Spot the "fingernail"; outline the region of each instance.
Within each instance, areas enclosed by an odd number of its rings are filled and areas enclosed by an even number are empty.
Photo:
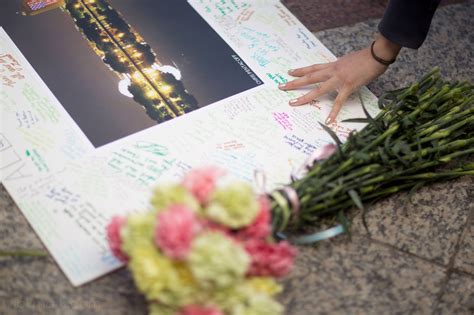
[[[290,69],[289,71],[288,69],[288,74],[290,74],[294,72],[294,69]]]
[[[292,106],[297,104],[298,100],[299,99],[292,99],[294,100],[290,100],[289,102],[290,106],[291,104]]]
[[[286,84],[279,84],[279,88],[282,89],[286,88]]]
[[[328,117],[325,122],[326,125],[328,125],[332,123],[332,118],[330,117]]]

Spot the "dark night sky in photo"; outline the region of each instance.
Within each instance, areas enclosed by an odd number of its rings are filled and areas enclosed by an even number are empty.
[[[75,28],[72,18],[66,13],[58,9],[34,16],[25,17],[19,14],[19,1],[0,1],[0,23],[47,85],[93,144],[97,147],[157,124],[149,118],[141,106],[118,92],[119,77],[109,69],[92,50],[87,42]],[[110,4],[121,13],[126,21],[142,35],[162,63],[171,65],[176,64],[183,76],[183,82],[189,93],[195,96],[201,107],[246,90],[256,86],[254,82],[231,57],[234,52],[193,9],[185,0],[109,0]]]

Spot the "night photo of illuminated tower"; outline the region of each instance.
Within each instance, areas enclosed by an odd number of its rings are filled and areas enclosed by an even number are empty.
[[[77,27],[86,38],[95,52],[120,78],[119,89],[126,95],[132,96],[135,101],[143,106],[150,117],[158,122],[163,122],[199,108],[197,100],[187,92],[180,78],[180,74],[167,73],[159,70],[163,67],[151,48],[139,34],[125,21],[121,15],[104,0],[65,0],[65,9],[74,20]]]

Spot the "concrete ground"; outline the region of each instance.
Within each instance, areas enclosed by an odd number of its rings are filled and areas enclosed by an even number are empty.
[[[367,215],[369,235],[362,226],[360,216],[356,216],[353,226],[353,236],[351,240],[344,236],[309,247],[301,247],[294,272],[284,280],[285,290],[279,299],[287,306],[287,314],[296,315],[331,314],[474,314],[474,177],[464,177],[453,181],[431,185],[416,192],[410,203],[407,193],[400,193],[370,206]],[[51,258],[0,258],[0,314],[146,314],[145,301],[135,290],[126,270],[122,270],[79,288],[73,288]],[[427,42],[418,50],[403,50],[397,62],[379,79],[369,86],[377,96],[384,90],[402,86],[412,81],[435,66],[439,66],[446,78],[474,81],[474,1],[467,1],[460,4],[449,4],[438,9]],[[295,8],[295,12],[310,29],[327,29],[314,34],[338,56],[367,45],[376,29],[377,20],[367,20],[368,17],[381,16],[370,12],[385,1],[372,1],[373,6],[359,7],[358,24],[329,29],[319,26],[299,15],[297,6],[304,7],[309,1],[285,0],[290,9]],[[41,244],[5,190],[0,186],[0,248],[42,248]],[[346,19],[346,23],[336,25],[347,25],[355,20]],[[371,1],[352,1],[366,4]],[[333,1],[339,4],[349,1]],[[303,10],[307,16],[312,12]]]

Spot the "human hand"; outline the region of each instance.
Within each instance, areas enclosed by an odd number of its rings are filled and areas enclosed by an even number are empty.
[[[387,70],[388,66],[381,63],[372,56],[370,46],[366,48],[344,56],[336,61],[324,64],[318,64],[288,71],[290,75],[299,78],[278,86],[282,90],[292,90],[313,84],[319,83],[319,85],[306,94],[288,102],[292,106],[298,106],[306,104],[332,91],[337,90],[338,94],[335,100],[331,111],[326,121],[326,125],[334,122],[343,105],[351,94],[363,86],[371,82],[381,75]],[[374,47],[374,53],[379,57],[385,60],[390,60],[395,58],[402,47],[390,41],[381,36],[376,40]]]

